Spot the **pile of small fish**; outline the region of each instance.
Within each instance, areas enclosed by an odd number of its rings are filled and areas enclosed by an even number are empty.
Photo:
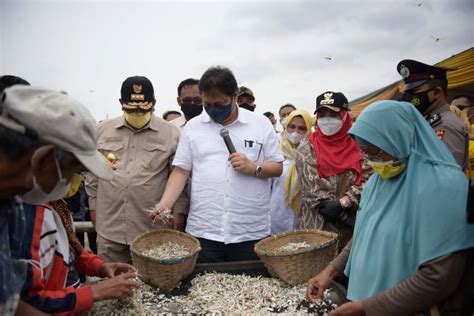
[[[171,227],[171,221],[173,217],[172,212],[172,210],[168,209],[164,209],[156,205],[152,209],[148,211],[150,213],[154,215],[153,221],[153,225],[155,225],[159,226],[163,228],[167,228]]]
[[[142,254],[149,257],[156,259],[164,260],[177,259],[185,257],[191,255],[191,250],[186,246],[168,241],[158,246],[153,246],[148,248],[144,250]]]
[[[325,292],[325,297],[319,304],[311,304],[306,301],[306,285],[291,287],[276,279],[260,277],[252,277],[244,275],[232,275],[220,273],[209,273],[197,276],[193,279],[187,292],[177,296],[169,295],[142,283],[132,299],[137,302],[117,305],[116,301],[100,302],[95,303],[92,314],[100,315],[104,314],[125,315],[161,315],[182,314],[205,315],[228,315],[232,314],[245,315],[269,315],[281,313],[295,315],[326,315],[337,307],[334,303],[327,298],[328,291]]]
[[[134,294],[130,297],[124,300],[110,300],[94,302],[93,309],[89,312],[85,313],[81,313],[78,315],[145,315],[149,314],[143,309],[143,295],[144,291],[143,289],[145,285],[140,279],[136,278],[132,280],[140,284],[140,288],[134,291]]]
[[[287,252],[311,247],[311,244],[309,244],[305,241],[301,241],[303,242],[297,242],[289,243],[281,247],[276,250],[277,253],[283,252]]]

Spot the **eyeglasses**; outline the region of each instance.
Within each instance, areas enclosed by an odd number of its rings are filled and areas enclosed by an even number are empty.
[[[197,105],[202,105],[203,101],[202,98],[198,97],[194,97],[196,98],[185,98],[181,99],[183,103],[191,103]]]

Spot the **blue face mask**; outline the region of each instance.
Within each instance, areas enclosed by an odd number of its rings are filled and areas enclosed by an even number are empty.
[[[221,123],[228,119],[232,112],[232,100],[229,104],[221,106],[211,105],[204,105],[205,110],[213,121],[220,124]]]

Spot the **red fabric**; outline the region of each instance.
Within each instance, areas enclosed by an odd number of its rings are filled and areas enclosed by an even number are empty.
[[[43,267],[43,274],[38,266],[32,264],[28,265],[28,273],[31,277],[23,286],[21,299],[40,310],[47,309],[52,310],[56,307],[64,312],[52,312],[53,315],[72,315],[77,313],[89,311],[92,307],[93,303],[93,296],[91,286],[86,286],[78,288],[71,287],[65,288],[66,281],[68,274],[68,268],[62,257],[56,251],[51,264],[52,268],[52,272],[47,281],[44,277],[48,267]],[[39,263],[41,260],[41,236],[45,222],[45,212],[50,211],[43,206],[37,206],[25,206],[26,216],[30,216],[34,214],[34,227],[32,228],[31,243],[31,259]],[[81,266],[85,271],[93,273],[94,276],[99,274],[98,268],[103,262],[99,257],[84,250],[76,260],[75,265]],[[71,299],[71,295],[75,296],[75,299]],[[32,207],[35,213],[31,213]],[[86,264],[91,266],[85,267]]]
[[[77,296],[77,300],[75,310],[74,308],[74,313],[78,313],[90,311],[92,309],[94,300],[93,299],[93,293],[92,288],[90,285],[86,285],[74,290]]]
[[[347,134],[352,125],[351,119],[347,111],[341,111],[339,114],[340,118],[345,120],[342,127],[335,135],[329,136],[324,135],[319,128],[308,137],[309,140],[313,145],[316,155],[316,163],[319,175],[324,178],[342,173],[348,169],[353,169],[356,173],[356,185],[361,185],[362,165],[361,163],[362,157],[360,149],[356,142]]]
[[[77,271],[89,276],[103,277],[100,272],[99,268],[104,262],[100,257],[83,249],[83,250],[79,257],[77,257],[74,264]]]

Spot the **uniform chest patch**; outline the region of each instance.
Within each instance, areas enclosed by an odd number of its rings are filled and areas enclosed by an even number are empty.
[[[439,139],[442,140],[445,134],[445,130],[444,129],[440,129],[436,131],[436,133]]]
[[[425,117],[429,124],[433,127],[437,125],[441,122],[441,116],[439,114],[435,113],[433,114],[431,114]]]

